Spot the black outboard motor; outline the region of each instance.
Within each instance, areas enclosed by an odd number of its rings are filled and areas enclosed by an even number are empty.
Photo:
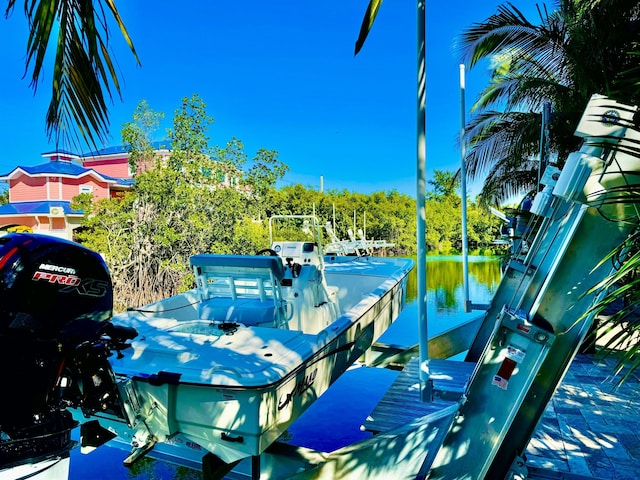
[[[0,238],[0,381],[2,385],[0,396],[0,469],[26,461],[36,461],[58,451],[68,451],[71,444],[70,432],[77,424],[66,410],[68,406],[81,407],[86,417],[99,410],[120,414],[122,409],[113,373],[107,359],[113,349],[119,351],[127,346],[124,341],[135,336],[135,331],[121,331],[108,322],[112,314],[113,296],[111,279],[103,259],[97,254],[77,244],[52,237],[29,234],[10,234]]]

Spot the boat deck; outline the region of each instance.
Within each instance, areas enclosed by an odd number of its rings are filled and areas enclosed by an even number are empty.
[[[529,479],[554,478],[626,480],[637,480],[640,469],[640,373],[635,373],[620,387],[616,388],[617,378],[612,378],[615,362],[614,358],[598,359],[592,355],[580,354],[573,361],[562,383],[552,398],[526,452]],[[432,413],[452,404],[472,372],[473,364],[462,362],[431,360],[430,365],[435,391],[446,392],[447,399],[425,404],[419,400],[418,359],[412,359],[362,426],[370,432],[383,432],[408,422],[414,418]]]

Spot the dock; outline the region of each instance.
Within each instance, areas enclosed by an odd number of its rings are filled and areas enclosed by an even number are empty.
[[[409,361],[380,401],[372,413],[368,416],[363,425],[363,429],[375,433],[384,432],[408,423],[416,418],[437,413],[457,403],[464,390],[473,370],[474,364],[466,362],[461,362],[442,360],[430,360],[430,371],[437,397],[431,402],[424,402],[420,401],[419,372],[419,358],[415,357]]]
[[[551,400],[526,450],[526,465],[531,479],[576,479],[637,480],[640,476],[640,372],[633,373],[622,385],[618,387],[619,376],[614,378],[615,359],[585,354],[578,354]],[[411,360],[364,423],[363,428],[374,433],[389,430],[419,416],[427,415],[450,406],[460,395],[473,370],[473,364],[441,360],[430,360],[430,368],[437,399],[429,404],[419,400],[418,358]]]

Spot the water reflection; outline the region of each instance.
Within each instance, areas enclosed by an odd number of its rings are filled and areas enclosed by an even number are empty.
[[[460,257],[427,257],[427,292],[433,292],[436,312],[447,312],[458,309],[464,304],[463,262]],[[495,257],[472,257],[468,261],[470,300],[475,303],[487,303],[495,291],[500,280],[500,263]]]
[[[464,313],[464,294],[463,265],[461,256],[427,256],[427,317],[430,337],[462,322],[478,316],[481,312]],[[469,256],[469,299],[475,304],[488,304],[496,291],[501,278],[501,258],[496,256]],[[398,319],[382,337],[380,341],[402,345],[412,345],[418,343],[417,280],[417,272],[415,268],[410,274],[407,284],[407,304]]]
[[[427,256],[427,280],[428,302],[433,301],[438,312],[446,312],[462,308],[464,299],[463,268],[462,256]],[[496,290],[501,278],[500,257],[492,256],[470,256],[468,263],[470,296],[472,301],[478,303],[487,303]],[[415,268],[409,276],[407,286],[407,304],[415,302],[417,298],[417,272]]]
[[[462,304],[460,303],[463,295],[462,257],[456,256],[431,255],[427,257],[427,293],[434,293],[437,298],[438,310],[445,311],[459,308]],[[469,293],[475,293],[477,297],[481,297],[486,300],[491,297],[496,290],[501,277],[500,268],[500,257],[469,256]],[[418,281],[417,269],[415,269],[410,273],[407,283],[407,303],[413,302],[417,299]],[[478,302],[479,300],[471,299]]]

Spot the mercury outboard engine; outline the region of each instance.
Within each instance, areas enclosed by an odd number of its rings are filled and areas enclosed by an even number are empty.
[[[122,415],[122,407],[108,357],[126,347],[126,340],[135,337],[136,331],[115,327],[108,321],[112,315],[113,295],[111,279],[103,259],[97,254],[77,244],[52,237],[29,234],[10,234],[0,238],[0,381],[2,385],[0,396],[0,469],[21,463],[37,461],[49,455],[67,451],[71,445],[70,432],[77,425],[66,407],[79,407],[87,417],[100,411]]]

